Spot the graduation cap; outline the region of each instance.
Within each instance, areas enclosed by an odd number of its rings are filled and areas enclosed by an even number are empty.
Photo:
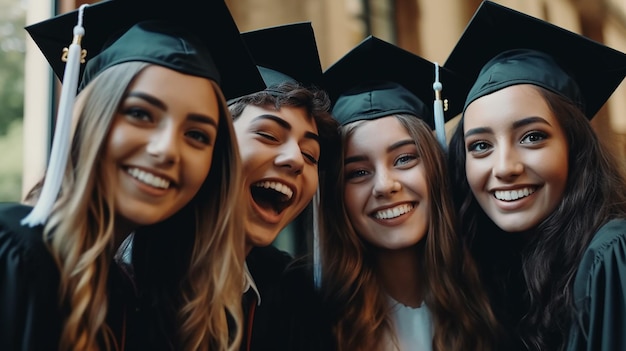
[[[322,70],[314,33],[311,22],[300,22],[261,29],[242,33],[242,37],[260,71],[264,81],[268,87],[274,86],[284,82],[297,82],[305,86],[320,86]],[[288,52],[279,48],[288,45]]]
[[[103,70],[113,65],[127,61],[142,61],[158,64],[188,74],[206,77],[218,82],[226,98],[243,95],[266,88],[245,46],[235,23],[225,3],[221,0],[202,1],[198,0],[183,0],[173,3],[162,0],[106,0],[84,8],[84,22],[85,34],[81,42],[82,49],[86,50],[86,65],[81,66],[82,78],[79,86],[83,87]],[[27,31],[41,50],[59,78],[63,76],[65,64],[61,59],[62,50],[69,45],[72,31],[77,22],[77,10],[26,27]]]
[[[83,87],[109,67],[125,62],[138,61],[160,65],[186,74],[208,78],[217,82],[225,96],[237,96],[260,90],[265,86],[245,46],[234,21],[223,0],[202,1],[198,0],[180,0],[173,6],[165,0],[106,0],[92,5],[82,5],[78,10],[26,27],[28,32],[39,47],[57,75],[63,82],[50,158],[41,194],[34,208],[28,216],[22,220],[22,224],[32,226],[45,223],[58,196],[69,153],[71,117],[78,83]],[[84,67],[79,65],[83,60],[87,61]],[[70,37],[73,32],[73,39],[70,45]]]
[[[324,85],[333,103],[333,115],[341,125],[360,120],[369,120],[400,113],[411,114],[424,120],[434,130],[435,124],[432,103],[435,98],[433,83],[436,79],[436,64],[373,36],[369,36],[324,72]],[[446,121],[458,114],[462,107],[462,91],[457,91],[453,83],[456,79],[451,71],[441,67],[439,72],[443,86],[444,97],[449,95]]]
[[[477,10],[455,47],[446,61],[444,66],[463,76],[467,79],[460,83],[467,96],[465,107],[478,98],[509,86],[519,84],[533,84],[549,90],[567,98],[580,106],[585,115],[591,120],[621,82],[626,74],[626,54],[547,22],[516,11],[489,1],[484,1]]]

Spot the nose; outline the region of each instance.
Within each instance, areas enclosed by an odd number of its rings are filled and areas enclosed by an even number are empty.
[[[381,197],[388,196],[392,194],[396,193],[401,190],[401,186],[400,182],[395,179],[390,172],[384,170],[382,171],[376,171],[374,178],[374,185],[372,194],[376,197]]]
[[[282,146],[279,153],[275,159],[275,165],[282,168],[288,169],[292,173],[296,175],[301,174],[303,170],[305,161],[301,150],[299,145],[294,141],[286,141]]]
[[[179,140],[177,137],[176,129],[172,126],[163,126],[154,132],[150,138],[147,148],[148,153],[157,163],[165,165],[166,164],[174,164],[179,161],[180,155],[179,144]]]
[[[495,159],[495,163],[493,166],[493,174],[496,178],[503,179],[509,179],[514,178],[520,175],[524,170],[524,165],[522,161],[518,152],[514,147],[502,147],[496,152]]]

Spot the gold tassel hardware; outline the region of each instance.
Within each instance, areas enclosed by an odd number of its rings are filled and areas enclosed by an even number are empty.
[[[67,62],[68,56],[69,48],[65,47],[63,49],[61,58],[62,62]],[[84,64],[86,61],[87,52],[86,49],[82,49],[81,52],[80,59],[80,63]]]

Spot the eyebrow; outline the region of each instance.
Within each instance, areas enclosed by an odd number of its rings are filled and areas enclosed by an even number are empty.
[[[385,149],[389,153],[397,149],[406,145],[414,145],[416,144],[414,140],[410,139],[405,139],[407,140],[401,140],[392,144]],[[356,162],[365,161],[368,159],[366,156],[360,155],[356,156],[349,157],[344,159],[344,165],[347,164]]]
[[[167,108],[165,104],[159,99],[147,94],[140,92],[130,92],[126,97],[136,97],[144,100],[150,104],[162,110],[166,110]],[[209,116],[204,115],[195,113],[191,113],[186,118],[190,120],[196,122],[208,124],[213,126],[217,129],[217,123],[214,118],[210,118]]]
[[[524,126],[535,123],[540,123],[545,124],[549,126],[552,126],[548,121],[541,117],[535,116],[528,117],[518,120],[513,123],[513,129],[517,129]],[[493,133],[492,128],[488,127],[479,127],[468,130],[464,135],[464,138],[477,134],[489,133]]]
[[[292,131],[292,126],[288,122],[281,118],[277,116],[269,114],[263,114],[253,118],[253,122],[257,120],[269,120],[273,121],[283,128],[288,131]],[[311,139],[315,141],[319,144],[320,142],[320,138],[318,134],[308,131],[304,133],[306,138]]]
[[[203,123],[211,125],[216,128],[218,127],[217,124],[216,120],[205,115],[192,113],[188,115],[188,119],[195,122]]]
[[[410,139],[405,139],[407,140],[401,140],[392,144],[391,145],[387,147],[387,152],[389,152],[394,151],[394,150],[406,145],[414,145],[416,144],[414,140]]]
[[[164,110],[166,109],[166,105],[160,100],[150,95],[140,92],[129,92],[126,97],[137,97],[144,100],[158,108]]]

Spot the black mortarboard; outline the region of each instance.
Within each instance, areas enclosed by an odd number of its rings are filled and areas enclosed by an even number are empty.
[[[547,22],[513,10],[489,1],[484,1],[476,12],[444,65],[467,79],[463,84],[463,89],[467,95],[465,106],[480,97],[512,85],[521,84],[533,84],[547,89],[566,97],[580,106],[588,118],[592,118],[602,106],[621,82],[626,74],[626,55],[623,53]]]
[[[208,78],[217,82],[226,98],[239,96],[264,89],[265,85],[245,46],[234,21],[223,0],[179,0],[174,5],[164,0],[107,0],[91,5],[83,5],[77,10],[27,27],[26,29],[42,51],[57,75],[63,82],[51,153],[40,197],[30,214],[22,220],[22,224],[32,226],[44,223],[51,212],[60,188],[69,153],[72,113],[76,91],[83,72],[81,86],[87,84],[107,68],[125,62],[136,61],[152,63],[173,69],[182,73]],[[85,65],[80,65],[81,49],[86,50]],[[62,59],[63,53],[67,46],[67,68]]]
[[[435,64],[396,46],[375,37],[369,36],[324,72],[324,85],[333,103],[333,115],[341,125],[360,120],[374,119],[398,113],[404,113],[414,115],[424,120],[434,129],[433,102],[435,95],[433,88],[435,77]],[[443,96],[449,96],[446,121],[459,113],[462,107],[461,95],[456,92],[453,74],[440,66],[440,80],[443,85]]]
[[[286,81],[298,82],[306,86],[319,86],[322,75],[322,70],[313,29],[310,22],[300,22],[261,29],[242,33],[243,39],[259,69],[266,85],[270,87]],[[278,49],[285,46],[288,50]]]
[[[80,69],[86,72],[80,85],[83,86],[106,68],[125,61],[145,61],[168,67],[184,73],[206,77],[218,82],[227,98],[243,95],[266,88],[245,46],[235,23],[225,3],[221,0],[202,1],[196,0],[183,0],[172,3],[162,0],[106,0],[90,6],[84,10],[84,20],[85,34],[80,45],[87,51],[86,62]],[[25,27],[49,62],[58,77],[62,78],[65,64],[61,59],[62,49],[70,44],[72,29],[76,24],[77,10]],[[136,24],[143,21],[154,21],[150,23]]]

